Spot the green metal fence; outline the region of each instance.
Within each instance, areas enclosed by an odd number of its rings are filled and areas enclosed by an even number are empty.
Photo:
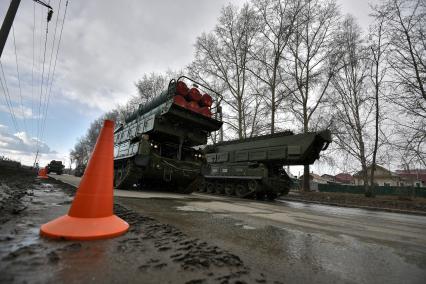
[[[374,189],[374,193],[377,195],[392,195],[396,196],[417,197],[422,197],[426,198],[426,188],[410,187],[403,187],[381,186],[376,186]],[[345,193],[360,194],[364,194],[364,186],[355,186],[332,184],[318,184],[318,190],[321,192],[330,192]]]

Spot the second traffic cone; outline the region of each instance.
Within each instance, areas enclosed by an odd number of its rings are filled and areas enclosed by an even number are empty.
[[[128,230],[129,226],[125,221],[113,214],[113,138],[114,122],[109,120],[105,120],[90,160],[83,176],[79,187],[68,214],[60,217],[52,221],[41,226],[40,234],[47,237],[77,240],[91,240],[115,237],[124,233]]]
[[[47,173],[47,169],[45,168],[41,168],[38,173],[38,174],[37,178],[42,179],[48,179]]]

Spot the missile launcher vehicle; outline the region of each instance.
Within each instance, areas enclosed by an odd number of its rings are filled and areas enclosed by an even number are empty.
[[[243,140],[229,141],[207,146],[204,152],[208,163],[203,169],[204,178],[197,191],[213,194],[219,194],[244,198],[252,198],[273,200],[280,195],[288,194],[292,181],[283,167],[287,165],[306,165],[314,163],[319,157],[320,152],[326,149],[331,141],[331,135],[329,131],[325,131],[300,134],[294,134],[290,131],[261,136]]]
[[[52,160],[47,166],[47,174],[53,173],[51,172],[58,174],[56,175],[61,175],[63,172],[65,167],[62,163],[62,161],[60,161]]]
[[[74,171],[74,176],[81,177],[83,176],[86,168],[86,165],[84,164],[80,164],[78,165],[77,165]]]
[[[139,188],[167,190],[183,193],[189,193],[197,189],[202,180],[201,169],[204,159],[203,153],[194,147],[207,144],[207,139],[211,132],[218,130],[222,125],[220,113],[221,109],[207,92],[214,93],[215,92],[189,78],[183,76],[175,80],[171,80],[166,90],[146,104],[139,105],[138,109],[125,119],[125,123],[117,127],[114,132],[114,183],[115,187],[124,189]],[[192,83],[192,87],[187,86]]]

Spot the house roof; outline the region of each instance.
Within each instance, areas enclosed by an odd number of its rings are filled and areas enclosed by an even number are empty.
[[[321,175],[321,177],[335,177],[332,175],[328,174],[325,174]]]
[[[341,182],[352,182],[353,180],[353,176],[351,174],[347,173],[340,173],[335,176],[336,181]]]
[[[385,175],[379,175],[375,174],[376,177],[389,177],[389,176],[393,177],[397,177],[399,176],[398,174],[391,171],[387,169],[382,166],[378,165],[376,165],[376,172],[378,169],[385,172],[387,174]],[[362,170],[353,175],[353,177],[361,177],[363,172]],[[371,171],[371,165],[367,167],[367,175],[369,175]]]
[[[396,173],[400,176],[408,179],[415,180],[419,180],[423,182],[424,183],[426,183],[426,170],[422,169],[416,169],[412,170],[397,170]]]
[[[325,182],[329,181],[328,179],[321,176],[317,174],[311,173],[310,172],[310,177],[313,179],[325,181]],[[301,175],[299,179],[303,179],[303,175]]]

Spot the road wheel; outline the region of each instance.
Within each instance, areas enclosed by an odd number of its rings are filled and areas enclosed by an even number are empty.
[[[259,188],[259,184],[257,180],[249,180],[247,184],[248,189],[250,193],[255,193]]]
[[[198,192],[205,192],[206,190],[206,181],[204,180],[202,181],[201,181],[198,187]]]
[[[266,196],[269,201],[273,201],[274,200],[278,197],[277,193],[273,192],[268,192],[266,195]]]
[[[265,198],[265,193],[263,192],[256,192],[255,195],[256,199],[259,200],[264,200]]]
[[[236,193],[235,192],[233,184],[228,184],[230,183],[226,184],[225,185],[224,190],[226,195],[228,196],[232,196]]]
[[[246,184],[244,183],[240,183],[235,186],[235,193],[237,197],[243,198],[249,195],[250,193],[250,191],[248,189]]]
[[[215,186],[215,193],[218,194],[224,194],[224,186],[221,182],[217,182]]]
[[[213,194],[215,191],[215,184],[212,182],[207,182],[206,185],[206,192],[210,194]]]

